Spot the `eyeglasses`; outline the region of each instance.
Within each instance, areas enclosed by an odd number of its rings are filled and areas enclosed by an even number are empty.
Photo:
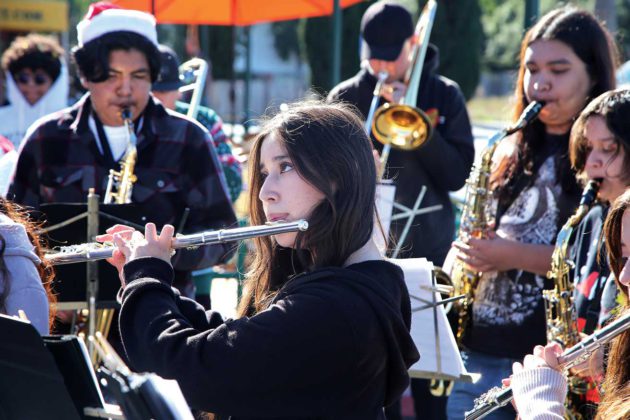
[[[27,84],[33,81],[35,85],[41,86],[49,82],[50,79],[46,75],[38,73],[32,75],[23,72],[16,75],[15,79],[18,84]]]

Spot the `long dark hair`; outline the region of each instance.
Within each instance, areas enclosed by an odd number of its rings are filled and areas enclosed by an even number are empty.
[[[630,332],[626,331],[613,340],[609,354],[605,377],[603,385],[604,395],[597,413],[597,419],[607,419],[620,420],[630,418],[630,368],[628,362],[630,358]],[[605,221],[603,233],[605,238],[606,247],[611,269],[614,275],[619,290],[624,299],[626,308],[625,312],[630,311],[627,288],[619,282],[620,274],[623,267],[622,242],[621,237],[622,221],[624,214],[630,207],[630,190],[626,190],[623,194],[616,199],[611,208]]]
[[[281,142],[300,176],[324,195],[324,199],[313,210],[309,218],[309,230],[297,235],[295,248],[282,248],[269,237],[261,237],[254,240],[256,250],[239,310],[240,316],[251,315],[265,309],[277,291],[291,275],[327,266],[341,267],[351,254],[363,246],[371,237],[374,222],[376,173],[371,144],[356,110],[341,104],[325,104],[318,101],[295,103],[266,122],[256,139],[250,154],[250,221],[253,226],[266,223],[262,205],[258,198],[263,182],[259,169],[261,147],[266,138],[273,133]]]
[[[619,148],[611,160],[615,158],[623,149],[624,153],[624,171],[621,175],[624,181],[630,181],[630,89],[619,89],[603,93],[588,104],[584,109],[574,124],[571,133],[570,148],[570,158],[572,166],[582,178],[589,152],[588,141],[584,134],[587,121],[591,116],[599,116],[603,118],[609,131],[613,134],[614,140]]]
[[[552,11],[543,16],[526,34],[521,44],[519,70],[515,90],[516,103],[513,114],[513,122],[517,119],[529,103],[526,95],[524,83],[526,70],[525,55],[527,48],[537,40],[557,40],[567,45],[585,64],[590,80],[594,82],[587,98],[593,98],[615,87],[615,76],[614,72],[618,62],[618,53],[613,38],[601,23],[589,12],[570,6],[566,6]],[[492,177],[492,182],[500,202],[504,204],[511,203],[517,194],[516,187],[517,174],[524,173],[531,174],[534,166],[534,157],[544,144],[545,134],[545,125],[537,119],[515,135],[517,152],[506,158],[500,163]],[[564,191],[577,190],[574,176],[570,169],[566,154],[568,146],[566,143],[563,150],[556,154],[556,162],[557,178],[560,182]]]
[[[0,212],[8,216],[11,220],[24,226],[29,239],[35,248],[35,252],[41,261],[37,266],[38,272],[47,295],[50,306],[49,317],[49,326],[52,328],[55,315],[54,305],[56,302],[56,297],[51,290],[51,286],[54,273],[52,265],[45,260],[43,250],[46,246],[44,239],[36,233],[39,226],[30,220],[26,211],[12,202],[0,196]],[[6,244],[5,240],[0,234],[0,270],[3,274],[2,278],[7,279],[7,270],[6,265],[2,257],[4,253]],[[11,285],[5,281],[3,293],[0,296],[0,310],[4,311],[7,297],[10,291]]]

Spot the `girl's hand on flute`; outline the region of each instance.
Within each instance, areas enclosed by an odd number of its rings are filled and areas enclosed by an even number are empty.
[[[174,233],[174,227],[171,225],[165,225],[159,235],[154,223],[147,223],[145,227],[145,233],[144,237],[139,231],[121,231],[113,234],[113,240],[115,247],[125,256],[125,263],[142,257],[153,257],[158,258],[170,263],[172,252],[172,240]]]
[[[115,249],[111,258],[106,260],[118,270],[122,286],[125,287],[125,281],[123,275],[123,268],[124,264],[141,257],[153,257],[158,258],[170,263],[171,257],[173,253],[172,246],[172,241],[174,233],[174,227],[171,225],[165,225],[159,235],[154,223],[147,223],[145,227],[145,235],[128,226],[122,225],[116,225],[107,230],[107,234],[98,236],[96,240],[100,242],[113,242]]]
[[[105,242],[114,243],[114,235],[121,235],[129,240],[130,240],[135,229],[126,225],[116,224],[106,230],[106,234],[96,236],[95,240],[98,242],[105,243]],[[123,266],[126,262],[126,256],[116,247],[113,252],[112,257],[105,260],[117,269],[122,286],[124,287],[125,283],[122,271]]]

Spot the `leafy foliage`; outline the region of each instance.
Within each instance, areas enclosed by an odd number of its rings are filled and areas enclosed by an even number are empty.
[[[440,50],[440,64],[438,72],[443,75],[456,81],[460,86],[464,95],[468,99],[472,97],[479,81],[480,75],[480,66],[484,37],[484,30],[481,24],[481,10],[478,1],[464,0],[441,0],[438,4],[437,12],[430,39]],[[422,8],[427,1],[421,1]]]
[[[301,55],[299,38],[298,34],[298,30],[300,22],[299,20],[293,20],[289,21],[275,22],[272,25],[272,32],[274,36],[274,47],[278,54],[283,60],[287,60],[292,54]]]
[[[331,89],[333,85],[331,78],[332,54],[332,37],[333,27],[332,16],[305,19],[304,25],[303,40],[307,60],[311,70],[311,84],[315,90],[323,93]],[[359,70],[359,43],[360,23],[362,15],[372,1],[370,3],[364,2],[342,10],[342,49],[341,76],[342,80],[350,77]]]

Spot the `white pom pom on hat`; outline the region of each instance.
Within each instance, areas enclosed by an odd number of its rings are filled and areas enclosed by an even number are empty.
[[[150,14],[140,11],[123,9],[113,4],[106,2],[100,2],[91,4],[88,12],[82,21],[77,24],[77,31],[78,45],[81,47],[85,44],[99,37],[111,32],[122,31],[127,31],[136,33],[146,38],[156,46],[158,46],[157,38],[156,23],[155,18]]]

